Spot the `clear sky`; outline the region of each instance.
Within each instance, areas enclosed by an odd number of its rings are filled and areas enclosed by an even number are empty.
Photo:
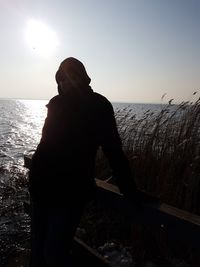
[[[105,95],[111,102],[160,102],[162,95],[166,93],[165,101],[173,98],[177,101],[187,100],[191,97],[193,92],[199,90],[200,86],[200,0],[70,0],[0,0],[0,90],[0,97],[10,98],[49,99],[57,93],[56,84],[54,80],[54,75],[61,61],[65,58],[71,56],[76,57],[84,63],[91,79],[91,85],[93,90]]]

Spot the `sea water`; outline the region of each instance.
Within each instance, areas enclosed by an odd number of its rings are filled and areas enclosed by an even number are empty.
[[[1,99],[0,102],[0,166],[5,166],[9,164],[19,165],[23,165],[23,159],[24,153],[35,149],[41,137],[42,129],[47,112],[46,104],[48,103],[48,100],[27,100]],[[159,111],[163,108],[163,104],[149,104],[127,103],[118,103],[114,102],[116,103],[112,103],[114,110],[121,110],[122,112],[127,109],[138,116],[139,116],[148,110]]]

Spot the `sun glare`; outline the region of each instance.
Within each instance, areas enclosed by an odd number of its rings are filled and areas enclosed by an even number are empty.
[[[25,37],[29,47],[37,53],[41,55],[48,55],[52,54],[57,47],[58,45],[58,39],[56,33],[52,30],[46,25],[39,21],[33,19],[28,21],[26,28]]]

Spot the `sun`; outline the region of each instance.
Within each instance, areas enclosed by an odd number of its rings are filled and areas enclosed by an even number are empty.
[[[59,44],[57,36],[55,32],[48,27],[48,26],[37,20],[32,19],[27,22],[27,24],[25,34],[26,41],[31,49],[33,50],[37,53],[41,55],[49,55],[53,53],[51,52],[54,52],[58,45]]]

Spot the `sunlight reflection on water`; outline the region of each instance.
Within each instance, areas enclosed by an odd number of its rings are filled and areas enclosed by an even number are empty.
[[[16,164],[18,163],[23,164],[23,155],[25,151],[35,149],[40,139],[41,135],[42,128],[46,114],[46,108],[47,100],[0,100],[0,108],[1,112],[0,119],[0,128],[1,132],[0,149],[0,155],[1,165],[10,161]]]

